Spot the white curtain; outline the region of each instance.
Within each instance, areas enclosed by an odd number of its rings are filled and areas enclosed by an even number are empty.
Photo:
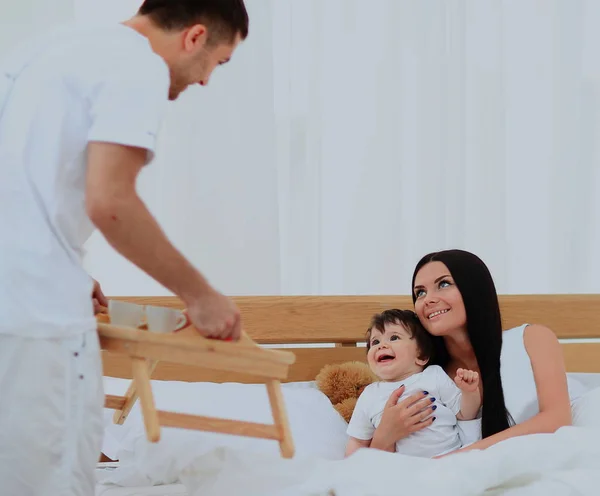
[[[229,294],[407,294],[415,262],[428,251],[456,247],[474,251],[488,263],[501,293],[545,293],[600,292],[600,61],[600,1],[586,0],[247,0],[251,20],[249,37],[228,65],[217,70],[208,88],[191,89],[173,104],[164,124],[158,157],[143,174],[140,191],[174,243],[221,289]],[[168,294],[165,290],[113,252],[98,235],[91,240],[85,264],[110,294]],[[140,1],[77,0],[76,19],[121,20],[134,12]]]

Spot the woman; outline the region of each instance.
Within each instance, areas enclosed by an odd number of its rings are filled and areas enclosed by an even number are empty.
[[[570,391],[574,397],[582,386],[576,383],[568,384],[561,347],[554,333],[548,328],[538,324],[527,324],[502,332],[500,311],[494,282],[485,264],[473,254],[460,250],[448,250],[425,255],[418,264],[413,275],[412,292],[415,311],[427,331],[434,336],[436,351],[435,361],[453,378],[458,368],[466,368],[480,372],[482,401],[480,428],[471,441],[478,440],[458,451],[484,449],[500,441],[516,436],[535,433],[550,433],[571,423]],[[417,394],[397,404],[403,390],[402,386],[389,399],[379,426],[375,432],[371,447],[393,452],[396,441],[431,424],[431,406],[422,411],[427,400]]]

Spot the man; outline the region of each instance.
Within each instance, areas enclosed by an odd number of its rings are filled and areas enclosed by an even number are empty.
[[[171,244],[134,190],[139,172],[153,158],[157,132],[168,100],[174,100],[191,84],[206,85],[215,67],[228,61],[238,44],[248,36],[248,16],[242,0],[145,0],[136,16],[121,25],[63,29],[19,49],[1,66],[0,77],[0,437],[0,492],[5,496],[92,495],[94,490],[94,468],[101,450],[103,397],[101,363],[93,307],[107,303],[98,285],[82,270],[82,246],[96,226],[114,249],[184,300],[191,321],[203,336],[239,339],[241,325],[239,311],[230,299],[219,293]]]

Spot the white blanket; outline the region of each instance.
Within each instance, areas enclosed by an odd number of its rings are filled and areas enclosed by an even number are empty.
[[[401,494],[436,494],[443,496],[493,495],[526,496],[600,495],[600,429],[584,427],[565,427],[553,434],[537,434],[509,439],[483,451],[472,451],[435,460],[411,457],[368,449],[360,450],[345,460],[294,459],[286,460],[269,455],[260,455],[220,448],[196,459],[180,476],[189,492],[189,496],[235,495],[254,496],[389,496]]]

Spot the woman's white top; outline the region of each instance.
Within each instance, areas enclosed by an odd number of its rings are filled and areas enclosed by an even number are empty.
[[[530,324],[525,324],[503,332],[503,341],[501,353],[501,375],[506,407],[516,424],[522,423],[539,413],[539,407],[536,386],[531,362],[524,343],[524,330]],[[458,421],[463,445],[469,444],[481,439],[481,418],[470,421]],[[585,386],[575,379],[567,377],[571,403],[586,391]]]

